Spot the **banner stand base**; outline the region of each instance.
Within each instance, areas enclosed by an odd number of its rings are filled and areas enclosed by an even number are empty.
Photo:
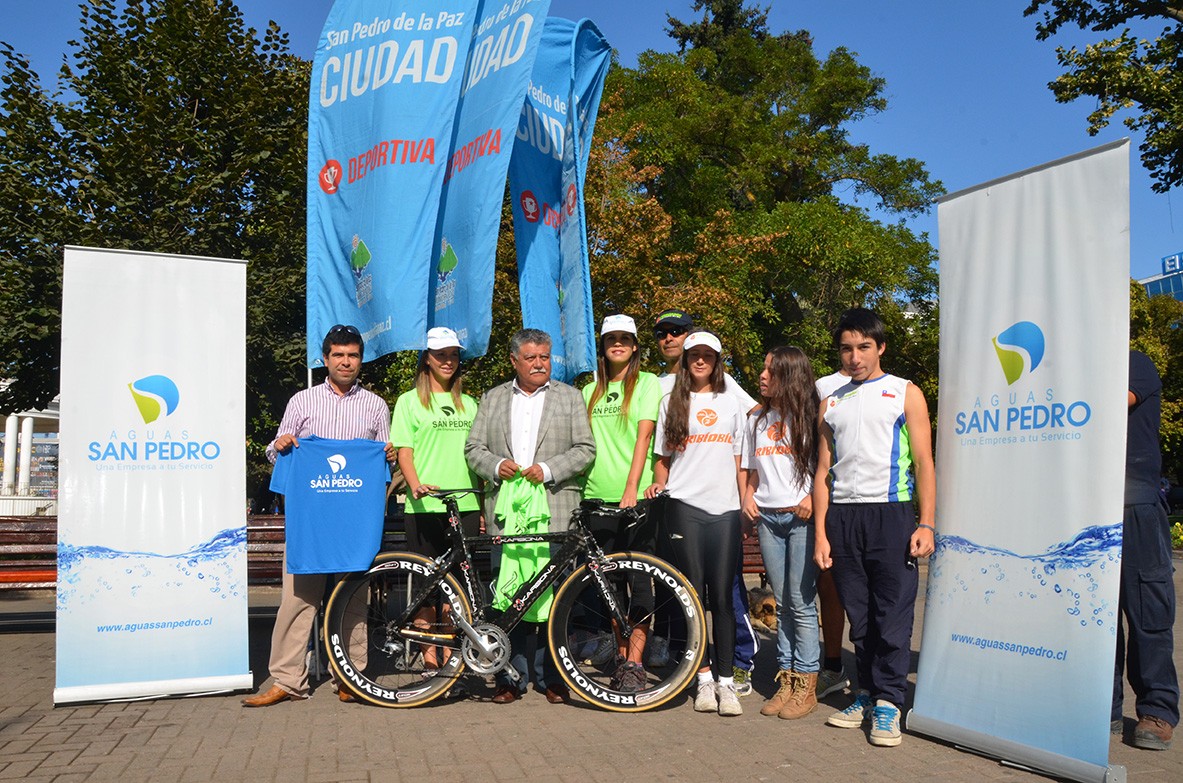
[[[107,702],[134,701],[214,695],[236,691],[250,691],[253,687],[253,675],[249,671],[243,674],[147,682],[131,682],[54,688],[53,696],[54,706],[87,702]]]
[[[958,749],[996,760],[1001,764],[1041,774],[1050,774],[1086,783],[1126,783],[1126,768],[1120,765],[1102,766],[972,730],[919,714],[913,709],[907,715],[906,728],[910,731],[950,742]]]

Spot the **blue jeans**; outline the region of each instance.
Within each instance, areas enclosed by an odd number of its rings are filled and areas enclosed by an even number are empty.
[[[812,674],[819,671],[820,648],[818,618],[816,603],[816,583],[819,570],[813,558],[815,532],[813,524],[791,513],[761,510],[758,531],[759,539],[765,570],[777,603],[777,647],[778,669]]]

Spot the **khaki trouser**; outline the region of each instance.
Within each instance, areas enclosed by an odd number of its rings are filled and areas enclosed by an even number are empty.
[[[305,697],[309,693],[307,661],[308,644],[315,616],[323,596],[328,574],[288,574],[285,553],[281,598],[272,636],[269,669],[271,675],[282,689],[297,696]],[[350,655],[353,662],[360,670],[365,668],[368,657],[365,621],[366,617],[364,601],[355,601],[359,608],[347,613]]]

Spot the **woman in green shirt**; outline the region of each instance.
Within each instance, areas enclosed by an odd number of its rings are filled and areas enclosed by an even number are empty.
[[[391,442],[398,450],[397,461],[409,488],[404,509],[407,550],[433,558],[439,557],[451,547],[446,510],[441,501],[426,495],[434,490],[478,487],[478,477],[470,471],[464,456],[464,445],[477,410],[477,401],[463,393],[460,375],[460,343],[455,331],[445,327],[434,327],[427,332],[427,350],[421,353],[414,388],[398,397],[392,418]],[[480,504],[476,495],[467,495],[460,498],[461,525],[465,535],[478,535],[480,526]],[[435,607],[424,607],[413,620],[417,626],[426,628],[436,623]],[[426,668],[436,668],[445,661],[438,660],[438,648],[427,648],[424,655]]]
[[[647,511],[648,501],[639,498],[643,489],[652,483],[654,458],[651,443],[662,395],[656,375],[639,370],[639,346],[634,319],[626,315],[612,315],[605,318],[601,328],[597,380],[582,389],[596,445],[596,456],[585,485],[584,497],[624,507],[642,506],[638,511]],[[628,550],[653,553],[655,541],[655,530],[647,513],[638,520],[592,514],[592,532],[600,546],[609,553]],[[648,635],[648,621],[637,625],[627,644],[617,635],[616,642],[617,667],[611,686],[620,690],[641,690],[646,682],[642,659]],[[629,579],[632,596],[631,613],[638,622],[653,612],[652,585],[645,579]]]

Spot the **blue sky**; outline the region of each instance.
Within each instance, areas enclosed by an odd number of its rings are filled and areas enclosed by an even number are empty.
[[[1058,105],[1045,85],[1059,73],[1052,42],[1035,41],[1034,20],[1021,15],[1028,0],[848,0],[842,3],[820,3],[815,0],[764,0],[772,8],[769,19],[773,31],[804,29],[811,31],[817,51],[823,54],[841,45],[857,53],[860,61],[886,80],[887,111],[855,126],[852,135],[876,152],[919,158],[950,193],[1130,135],[1123,125],[1115,123],[1094,138],[1087,135],[1085,118],[1095,105],[1090,100]],[[639,52],[649,49],[669,52],[674,47],[665,32],[667,11],[684,20],[691,19],[690,0],[552,0],[550,15],[594,20],[618,52],[623,65],[634,66]],[[1161,272],[1161,257],[1183,250],[1183,193],[1155,194],[1137,156],[1138,137],[1134,135],[1131,159],[1131,274],[1140,278]],[[45,83],[52,84],[68,41],[78,33],[78,0],[0,0],[4,21],[0,37],[30,57]],[[249,24],[261,28],[273,18],[290,34],[293,53],[310,59],[332,0],[237,0]],[[938,243],[935,206],[929,214],[908,221]],[[1088,34],[1059,35],[1057,43],[1069,45],[1093,40]],[[1156,23],[1137,33],[1151,37],[1163,26]]]

